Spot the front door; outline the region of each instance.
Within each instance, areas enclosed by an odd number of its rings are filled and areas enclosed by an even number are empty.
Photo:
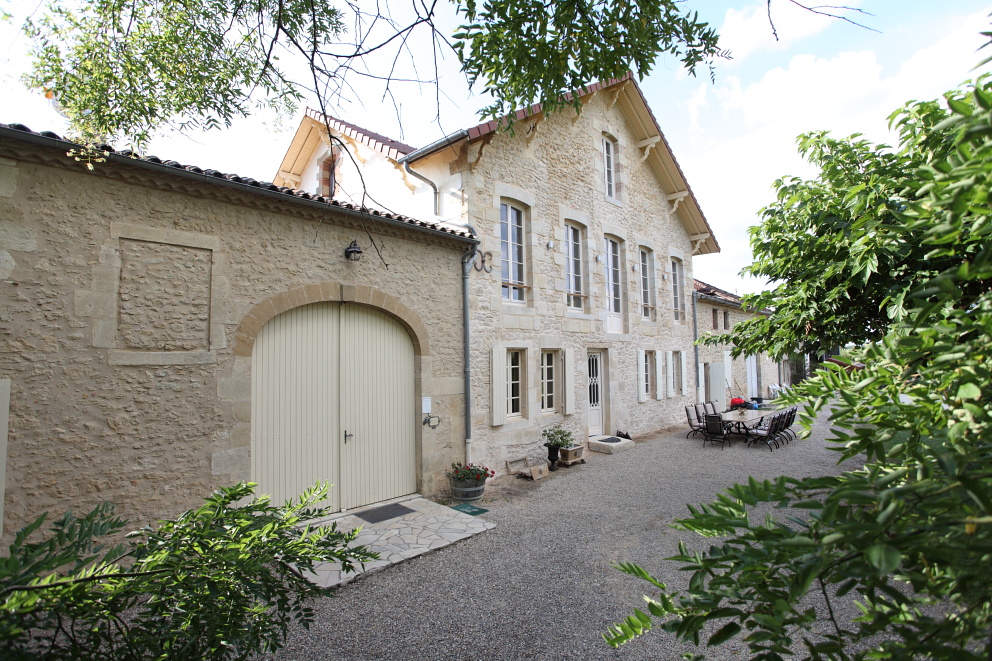
[[[365,306],[319,303],[292,309],[273,318],[260,331],[253,350],[251,475],[260,493],[272,494],[274,504],[296,496],[319,480],[333,483],[327,505],[338,511],[416,492],[416,458],[414,382],[414,353],[411,339],[401,325],[386,314]]]
[[[603,435],[604,431],[603,417],[603,407],[602,352],[588,352],[588,398],[589,436]]]

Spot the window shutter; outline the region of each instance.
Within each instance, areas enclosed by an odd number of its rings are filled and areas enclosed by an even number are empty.
[[[664,371],[665,367],[662,352],[656,350],[655,354],[656,358],[656,362],[655,366],[656,370],[656,399],[660,400],[665,397],[665,392],[666,376]],[[669,363],[671,358],[669,353]]]
[[[647,398],[645,393],[646,387],[644,364],[645,360],[645,350],[637,350],[637,386],[638,390],[637,397],[637,402],[644,402]]]
[[[491,403],[492,425],[498,426],[506,423],[507,407],[507,366],[506,362],[507,354],[505,347],[496,346],[492,349],[491,392]]]
[[[675,393],[674,371],[673,358],[673,351],[666,351],[666,361],[667,373],[666,377],[667,387],[667,397],[672,398]]]
[[[686,352],[680,352],[681,366],[681,382],[679,385],[679,389],[680,395],[686,395],[686,385],[687,381],[686,368]]]
[[[695,374],[697,375],[697,392],[696,401],[700,403],[705,401],[705,389],[704,376],[705,364],[702,362],[697,362],[697,370]]]
[[[574,414],[575,404],[574,371],[575,367],[574,350],[570,348],[564,348],[562,351],[563,362],[562,375],[563,393],[562,391],[563,411],[565,415],[569,415]]]
[[[724,368],[726,383],[726,388],[733,392],[733,375],[732,371],[733,367],[733,361],[731,357],[731,352],[727,351],[724,351]]]

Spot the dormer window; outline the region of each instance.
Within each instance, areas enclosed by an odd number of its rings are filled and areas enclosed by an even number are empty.
[[[617,181],[616,178],[616,141],[604,134],[602,141],[605,192],[608,198],[616,198]]]
[[[320,172],[320,184],[318,194],[328,198],[333,198],[336,191],[337,183],[337,168],[339,159],[332,149],[331,154],[325,159],[321,165]]]

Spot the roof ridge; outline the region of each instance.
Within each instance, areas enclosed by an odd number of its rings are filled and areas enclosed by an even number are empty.
[[[383,147],[389,156],[395,156],[390,151],[403,155],[413,152],[417,148],[384,135],[364,128],[328,114],[320,110],[306,107],[305,115],[318,122],[327,124],[333,129],[346,134],[351,134],[351,137],[358,139],[366,144],[370,143],[360,139],[363,137]],[[370,144],[369,146],[377,146]]]

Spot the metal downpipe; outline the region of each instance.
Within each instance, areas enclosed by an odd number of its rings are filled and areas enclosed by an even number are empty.
[[[440,217],[440,195],[439,190],[436,184],[425,176],[418,173],[412,169],[407,161],[403,161],[404,168],[406,172],[429,185],[433,192],[433,204],[434,214],[436,217]]]
[[[697,343],[698,339],[697,304],[697,297],[698,293],[694,285],[692,298],[693,320],[694,359],[696,379],[696,394],[697,404],[700,399],[699,395],[701,388],[701,376],[699,366],[699,348]]]
[[[465,448],[465,465],[472,463],[472,408],[471,385],[471,344],[469,302],[469,277],[477,251],[477,246],[473,246],[470,250],[463,254],[462,263],[463,342],[464,340],[463,355],[464,371],[463,376],[464,406]],[[477,236],[475,229],[468,225],[467,226],[473,235]]]

